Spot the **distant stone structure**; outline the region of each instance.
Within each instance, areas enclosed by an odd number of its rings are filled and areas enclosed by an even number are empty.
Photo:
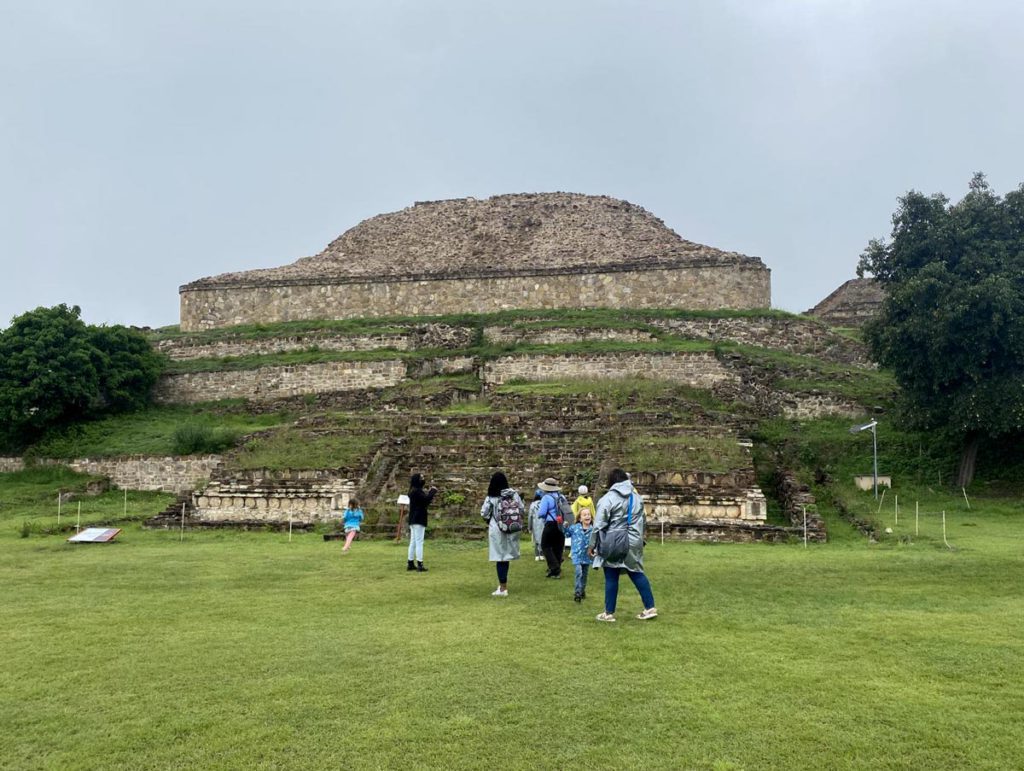
[[[507,309],[616,307],[621,308],[746,309],[770,307],[770,271],[759,259],[686,241],[643,208],[611,197],[563,193],[501,195],[482,200],[470,198],[420,203],[400,211],[369,218],[344,233],[319,254],[279,268],[246,271],[199,279],[180,288],[182,331],[193,331],[234,325],[308,319],[493,312]]]
[[[877,315],[886,293],[874,278],[858,278],[847,281],[806,313],[832,326],[839,327],[860,327]]]

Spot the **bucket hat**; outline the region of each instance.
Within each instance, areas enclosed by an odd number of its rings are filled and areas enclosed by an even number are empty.
[[[554,478],[548,477],[544,481],[537,484],[538,488],[546,492],[559,492],[561,489],[559,483]]]

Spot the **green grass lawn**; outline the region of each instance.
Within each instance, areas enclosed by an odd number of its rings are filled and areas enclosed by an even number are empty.
[[[348,556],[316,535],[222,532],[148,532],[131,523],[114,544],[71,546],[58,536],[18,537],[15,515],[0,518],[0,637],[5,663],[0,685],[0,766],[7,768],[659,768],[1019,768],[1024,710],[1021,518],[976,501],[970,517],[953,523],[955,552],[945,548],[933,527],[909,544],[894,540],[872,546],[852,531],[825,546],[649,544],[646,559],[661,617],[650,623],[631,619],[640,604],[631,584],[623,584],[617,624],[599,624],[602,578],[593,573],[586,602],[573,604],[571,580],[545,581],[541,564],[524,559],[512,565],[508,599],[490,597],[496,581],[483,543],[427,541],[425,575],[405,572],[405,544],[361,540]],[[0,498],[11,497],[0,479]]]

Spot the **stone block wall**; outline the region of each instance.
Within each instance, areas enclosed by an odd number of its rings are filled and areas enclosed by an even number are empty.
[[[445,277],[403,279],[399,277],[373,282],[347,279],[345,283],[271,281],[230,286],[184,287],[180,290],[181,330],[192,331],[242,324],[268,323],[304,319],[334,319],[404,315],[435,315],[459,313],[486,313],[519,308],[586,308],[607,307],[632,308],[743,309],[770,307],[770,271],[761,264],[718,264],[712,263],[659,269],[597,272],[575,270],[552,274],[464,278]]]
[[[484,337],[487,342],[499,344],[562,344],[594,341],[637,342],[649,342],[655,339],[652,333],[639,329],[609,329],[562,327],[534,329],[510,326],[491,326],[484,329]]]
[[[273,366],[247,370],[231,370],[164,375],[154,389],[154,400],[160,403],[192,403],[233,398],[263,401],[300,395],[379,388],[397,385],[406,377],[406,364],[400,360],[378,361],[339,361],[304,364]]]
[[[319,476],[305,479],[282,480],[278,478],[254,476],[248,479],[214,480],[203,490],[192,495],[192,520],[204,523],[246,524],[259,523],[271,523],[278,524],[290,521],[300,525],[309,525],[318,522],[342,519],[349,500],[358,486],[355,480]]]
[[[702,388],[710,388],[722,382],[738,381],[738,376],[724,368],[712,352],[677,352],[673,353],[621,353],[617,354],[506,356],[483,364],[481,378],[485,385],[494,386],[518,379],[530,381],[571,378],[585,379],[596,378],[622,378],[629,377],[665,380]]]
[[[172,457],[138,456],[114,458],[76,459],[67,462],[68,466],[78,472],[107,477],[117,487],[122,489],[179,492],[190,489],[207,480],[221,466],[222,460],[220,456],[210,455],[195,457]]]
[[[828,416],[846,417],[853,419],[861,417],[865,414],[865,408],[851,401],[842,399],[831,394],[823,393],[794,396],[787,393],[779,393],[778,398],[783,416],[792,419],[805,420]]]
[[[809,320],[763,317],[726,318],[704,318],[700,317],[651,320],[650,324],[674,335],[690,338],[733,342],[741,344],[783,350],[797,354],[812,355],[825,360],[839,363],[873,367],[864,345],[854,340],[833,333],[820,323]]]
[[[185,457],[157,456],[128,456],[105,458],[51,459],[38,459],[34,463],[46,466],[65,465],[77,472],[108,478],[117,488],[133,490],[173,492],[182,492],[208,480],[221,467],[222,457],[215,455]],[[22,458],[0,458],[0,472],[20,471],[25,467]]]
[[[19,457],[0,457],[0,473],[11,473],[23,470],[25,466],[23,459]]]
[[[309,350],[313,348],[332,351],[363,351],[387,348],[402,351],[411,350],[411,337],[406,334],[396,334],[349,336],[335,336],[324,334],[310,334],[260,339],[234,338],[212,342],[200,342],[192,338],[185,338],[162,340],[156,344],[156,349],[176,361],[183,360],[275,354],[284,352]]]
[[[386,349],[405,351],[427,348],[440,348],[457,349],[471,346],[474,338],[474,328],[427,322],[404,327],[399,331],[376,334],[346,334],[329,330],[321,330],[270,338],[256,338],[234,335],[209,342],[197,337],[172,338],[157,341],[156,348],[173,360],[183,360],[253,355],[263,355],[316,348],[327,351],[364,351]]]

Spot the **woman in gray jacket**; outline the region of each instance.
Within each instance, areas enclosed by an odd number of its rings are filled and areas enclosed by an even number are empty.
[[[603,567],[605,579],[605,610],[595,618],[600,621],[614,622],[620,574],[625,571],[640,594],[645,609],[636,617],[642,620],[654,618],[658,615],[649,581],[643,570],[645,516],[642,497],[636,491],[624,470],[617,468],[609,472],[608,481],[609,490],[598,502],[594,525],[590,538],[589,552],[594,558],[594,568]],[[601,533],[622,528],[628,529],[628,550],[624,558],[618,561],[612,561],[605,558],[597,547]]]
[[[503,532],[498,525],[499,506],[503,497],[512,497],[518,505],[522,518],[525,519],[525,508],[518,492],[510,488],[505,474],[499,471],[491,477],[486,497],[481,508],[481,514],[488,522],[489,560],[496,563],[499,585],[491,596],[504,597],[508,595],[507,584],[510,561],[518,559],[520,555],[520,532]]]

